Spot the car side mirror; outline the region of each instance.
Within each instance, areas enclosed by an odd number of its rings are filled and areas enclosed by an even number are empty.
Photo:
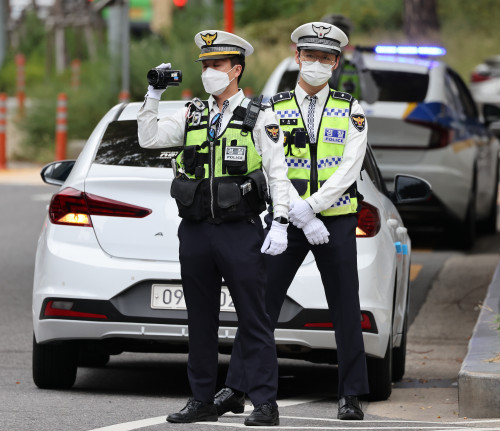
[[[394,181],[394,190],[391,194],[391,198],[395,204],[401,204],[422,202],[428,199],[432,194],[432,188],[429,182],[421,178],[413,176],[401,174],[396,174]]]
[[[483,113],[483,116],[486,127],[487,126],[500,120],[500,107],[499,107],[495,105],[488,104],[484,104],[482,109]]]
[[[60,186],[65,182],[71,171],[75,163],[75,160],[65,160],[63,161],[57,161],[50,163],[43,167],[40,174],[44,182],[51,185],[56,185]]]

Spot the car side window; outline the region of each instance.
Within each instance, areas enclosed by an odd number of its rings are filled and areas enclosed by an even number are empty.
[[[478,119],[478,114],[476,105],[467,87],[463,81],[457,73],[450,69],[448,69],[448,73],[451,79],[454,83],[456,87],[457,95],[463,108],[463,111],[467,117],[471,118]]]
[[[372,151],[370,146],[368,145],[366,150],[365,157],[363,163],[363,168],[370,178],[372,182],[378,190],[385,194],[388,194],[386,187]],[[363,171],[361,175],[363,178]]]
[[[446,73],[445,78],[445,86],[446,94],[448,105],[452,110],[457,117],[464,116],[465,114],[462,104],[461,104],[458,90],[454,81],[448,73]]]

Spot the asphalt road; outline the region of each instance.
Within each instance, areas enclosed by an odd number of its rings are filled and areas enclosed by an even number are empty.
[[[165,415],[183,407],[189,394],[185,355],[126,353],[112,358],[109,364],[103,369],[80,368],[73,390],[57,391],[40,390],[33,384],[31,376],[31,292],[36,244],[50,196],[56,189],[46,185],[37,186],[0,184],[0,379],[0,431],[7,431],[119,431],[140,429],[155,430],[214,430],[222,427],[232,429],[242,428],[244,415],[225,416],[216,423],[177,425],[165,423]],[[347,423],[336,420],[336,367],[296,361],[280,361],[279,398],[281,425],[272,429],[392,429],[500,429],[500,420],[470,420],[459,416],[457,377],[478,312],[478,308],[500,258],[500,235],[479,238],[475,249],[468,253],[447,250],[435,239],[414,240],[411,305],[411,323],[408,342],[408,364],[405,379],[394,385],[393,394],[387,402],[364,403],[365,421]],[[225,375],[228,357],[221,355],[220,386]]]

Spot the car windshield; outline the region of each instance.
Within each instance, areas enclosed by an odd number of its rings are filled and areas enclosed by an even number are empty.
[[[427,91],[430,77],[426,74],[397,71],[377,70],[370,71],[372,77],[375,82],[378,89],[378,94],[377,101],[396,102],[420,102],[424,101]]]
[[[283,74],[278,86],[278,93],[281,92],[289,91],[294,89],[297,83],[298,77],[298,72],[299,71],[296,70],[292,71],[285,71]]]
[[[109,124],[101,140],[94,162],[99,164],[144,167],[155,167],[162,168],[171,166],[171,159],[176,157],[181,149],[180,147],[153,149],[145,149],[141,147],[138,142],[137,129],[137,120],[128,120],[126,121],[114,121]]]

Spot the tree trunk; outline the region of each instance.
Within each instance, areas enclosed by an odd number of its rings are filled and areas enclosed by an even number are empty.
[[[405,0],[404,17],[404,27],[406,36],[410,44],[425,44],[440,43],[440,25],[437,13],[437,0]]]

